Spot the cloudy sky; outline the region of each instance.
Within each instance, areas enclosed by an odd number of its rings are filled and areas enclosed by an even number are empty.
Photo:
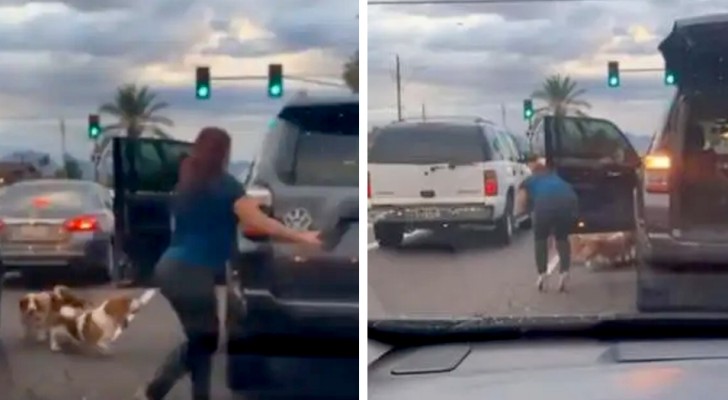
[[[522,100],[539,87],[545,76],[558,73],[571,75],[587,92],[584,98],[593,104],[591,114],[612,119],[626,131],[651,136],[674,91],[664,86],[662,73],[622,73],[622,86],[618,90],[606,88],[606,68],[608,60],[618,60],[622,68],[662,68],[664,64],[656,46],[670,30],[674,19],[705,14],[728,12],[728,3],[724,0],[606,0],[601,1],[494,4],[403,6],[368,6],[369,126],[381,125],[396,119],[396,93],[394,76],[395,54],[401,55],[404,115],[409,118],[420,118],[422,103],[430,115],[480,115],[501,123],[503,103],[508,127],[521,133],[526,127],[522,117]]]
[[[60,154],[59,118],[66,118],[68,150],[76,156],[88,157],[90,145],[86,139],[87,115],[112,98],[115,87],[123,83],[147,84],[172,106],[163,114],[177,122],[171,133],[182,139],[191,139],[203,124],[216,124],[227,128],[234,137],[234,158],[249,158],[260,141],[270,117],[280,108],[282,101],[267,99],[265,82],[213,82],[213,99],[207,102],[194,101],[194,66],[210,65],[213,76],[266,75],[268,62],[283,63],[285,74],[311,77],[339,83],[343,64],[358,46],[358,0],[80,0],[50,1],[0,0],[0,142],[0,152],[9,148],[31,148]],[[286,81],[286,94],[299,90],[324,91],[340,90]],[[113,122],[109,117],[101,122]]]

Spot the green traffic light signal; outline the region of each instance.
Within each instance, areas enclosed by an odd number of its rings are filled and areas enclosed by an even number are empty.
[[[209,99],[211,94],[210,77],[210,67],[197,67],[196,72],[196,90],[195,95],[198,100],[204,100]]]
[[[101,135],[101,131],[100,120],[98,115],[89,115],[88,120],[88,135],[90,139],[96,139]]]
[[[282,91],[282,89],[280,85],[274,84],[271,87],[270,85],[269,93],[271,96],[272,97],[278,97],[281,95]]]
[[[208,86],[207,86],[202,85],[197,88],[197,98],[200,99],[205,99],[209,98],[210,91]]]
[[[669,86],[675,85],[677,83],[677,79],[675,73],[671,71],[667,70],[664,77],[664,83]]]
[[[269,64],[268,77],[268,96],[272,98],[278,98],[282,97],[284,89],[283,86],[283,75],[282,64]]]
[[[608,86],[613,88],[619,86],[620,82],[619,63],[615,61],[608,62]]]
[[[523,103],[523,115],[525,120],[530,120],[533,116],[534,114],[532,100],[530,99],[526,99]]]

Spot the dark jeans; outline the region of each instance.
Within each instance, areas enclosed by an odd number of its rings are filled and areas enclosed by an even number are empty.
[[[576,214],[576,207],[566,202],[563,207],[546,209],[538,209],[534,210],[535,259],[538,273],[543,274],[547,272],[548,256],[548,238],[553,235],[556,241],[556,245],[560,261],[560,272],[564,273],[569,271],[571,260],[571,247],[568,239],[571,227],[575,220]]]
[[[213,357],[217,349],[219,336],[218,307],[215,290],[214,271],[205,267],[188,265],[174,261],[162,260],[156,267],[156,277],[162,294],[170,303],[182,326],[186,339],[171,352],[158,370],[154,379],[147,387],[147,395],[152,399],[162,399],[185,373],[189,373],[192,383],[192,399],[197,400],[207,400],[211,398],[211,385]]]

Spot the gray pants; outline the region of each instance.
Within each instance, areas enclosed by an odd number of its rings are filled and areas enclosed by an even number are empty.
[[[147,388],[147,394],[150,399],[163,399],[174,385],[185,373],[189,373],[192,384],[192,400],[207,400],[211,398],[211,381],[213,357],[217,349],[219,337],[218,307],[215,289],[215,272],[208,267],[188,265],[173,260],[161,260],[155,268],[156,279],[162,294],[169,302],[181,323],[186,339],[170,353]]]

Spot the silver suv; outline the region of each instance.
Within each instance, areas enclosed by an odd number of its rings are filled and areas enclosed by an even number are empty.
[[[227,276],[226,344],[228,364],[227,373],[229,388],[246,394],[283,395],[319,398],[330,396],[356,398],[358,390],[358,168],[359,105],[357,96],[317,98],[301,96],[284,106],[267,134],[246,186],[248,195],[260,198],[265,205],[265,211],[290,227],[303,230],[322,230],[326,248],[314,253],[304,251],[291,245],[271,241],[252,232],[243,232],[249,245],[243,246],[229,265]],[[251,250],[249,241],[256,243]]]

